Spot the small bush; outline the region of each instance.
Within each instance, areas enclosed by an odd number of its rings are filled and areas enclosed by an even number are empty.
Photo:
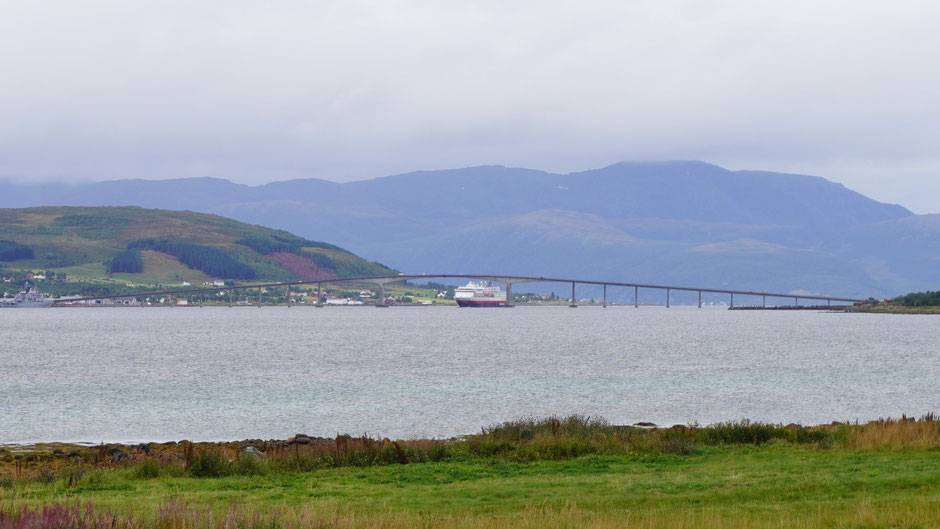
[[[694,439],[694,430],[686,428],[670,428],[672,429],[663,430],[658,437],[658,451],[664,454],[681,455],[688,455],[696,450]]]
[[[189,469],[190,473],[193,477],[208,478],[215,478],[227,476],[233,474],[234,470],[232,463],[226,459],[218,452],[206,452],[194,458]]]
[[[428,461],[437,462],[443,461],[452,457],[451,450],[447,444],[441,443],[435,443],[427,452]]]
[[[851,428],[848,424],[842,423],[837,426],[835,431],[832,435],[835,442],[839,443],[840,445],[845,446],[849,443],[852,436]]]
[[[817,444],[823,447],[827,447],[831,445],[834,439],[834,435],[826,431],[818,429],[804,428],[802,427],[796,430],[795,437],[796,442],[804,444]]]
[[[514,451],[515,445],[509,441],[503,440],[498,441],[487,437],[477,437],[475,436],[467,439],[467,448],[469,453],[474,456],[481,457],[497,457],[506,455]]]
[[[771,439],[777,437],[786,437],[784,429],[778,426],[750,421],[746,419],[738,422],[731,421],[712,425],[702,429],[700,435],[701,441],[708,445],[731,444],[750,444],[759,445],[767,442]]]
[[[268,464],[278,470],[300,472],[307,472],[322,468],[326,468],[334,466],[339,466],[332,455],[320,457],[316,457],[308,455],[300,455],[298,458],[293,456],[277,460],[270,461]]]
[[[234,465],[234,470],[235,474],[247,476],[256,476],[266,473],[266,465],[260,458],[250,455],[243,455]]]
[[[151,479],[159,477],[161,470],[160,465],[155,461],[151,459],[146,459],[134,469],[134,475],[139,479]]]

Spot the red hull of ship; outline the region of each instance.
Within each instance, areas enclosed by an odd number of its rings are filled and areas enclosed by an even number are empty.
[[[505,300],[481,300],[457,299],[457,304],[461,307],[497,307],[505,305]]]

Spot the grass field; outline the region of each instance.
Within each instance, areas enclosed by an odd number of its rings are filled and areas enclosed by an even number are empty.
[[[349,519],[336,527],[383,525],[389,519],[398,521],[391,526],[446,525],[455,527],[528,522],[533,526],[548,521],[574,526],[589,520],[604,528],[631,519],[640,526],[795,527],[933,527],[940,521],[940,453],[927,451],[875,453],[858,453],[779,446],[710,449],[691,456],[591,456],[565,461],[542,461],[528,464],[489,460],[319,470],[266,476],[236,476],[213,479],[182,477],[139,478],[131,468],[96,474],[68,489],[65,483],[25,485],[3,492],[3,501],[17,506],[90,501],[97,507],[124,514],[132,512],[148,519],[171,500],[193,511],[225,513],[237,504],[240,510],[284,516],[327,513]]]
[[[156,444],[146,458],[132,452],[132,462],[79,467],[0,480],[0,528],[93,527],[97,526],[186,528],[205,527],[445,527],[706,527],[762,527],[917,528],[940,527],[940,429],[931,416],[925,420],[883,421],[869,424],[806,428],[730,423],[711,428],[641,430],[580,421],[518,421],[450,442],[419,441],[395,443],[349,438],[317,440],[301,449],[292,443],[271,444],[263,459],[239,454],[241,443],[221,447],[201,446],[202,453],[160,455]]]

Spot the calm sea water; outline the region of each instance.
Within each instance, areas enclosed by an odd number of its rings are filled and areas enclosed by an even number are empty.
[[[613,422],[702,423],[745,418],[764,421],[814,423],[940,411],[940,317],[672,308],[524,307],[508,310],[437,308],[268,308],[196,308],[3,310],[0,317],[0,443],[50,441],[224,440],[283,437],[299,432],[327,436],[342,432],[407,438],[417,436],[445,437],[478,431],[481,426],[521,416],[578,413],[602,416]]]

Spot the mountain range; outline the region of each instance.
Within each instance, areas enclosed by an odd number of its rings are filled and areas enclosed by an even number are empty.
[[[249,186],[214,178],[162,180],[122,180],[77,184],[0,182],[0,207],[52,206],[133,206],[204,212],[289,231],[310,239],[327,241],[407,273],[496,273],[849,296],[890,296],[909,291],[935,288],[940,281],[940,215],[916,215],[899,205],[883,204],[821,177],[760,171],[731,171],[700,161],[670,162],[625,162],[594,170],[565,174],[498,166],[416,172],[347,183],[304,179]]]

